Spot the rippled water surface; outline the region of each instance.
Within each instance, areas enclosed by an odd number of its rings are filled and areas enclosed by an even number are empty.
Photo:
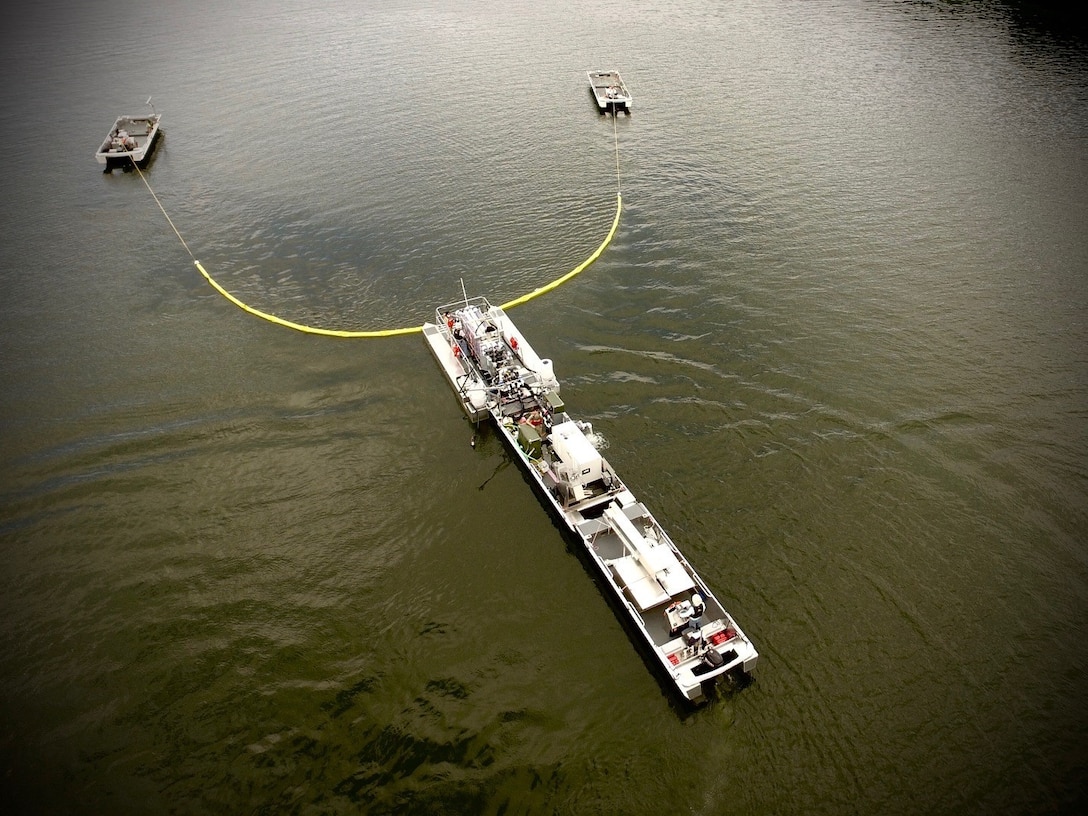
[[[3,34],[1,130],[9,159],[0,210],[0,760],[0,804],[10,813],[1078,813],[1088,798],[1088,230],[1088,53],[1082,33],[1019,2],[571,2],[55,2],[26,7]],[[574,268],[602,241],[616,212],[617,144],[624,209],[615,241],[585,274],[511,314],[540,352],[553,358],[569,408],[605,435],[611,461],[662,521],[754,640],[762,655],[756,681],[691,712],[671,700],[496,438],[472,434],[418,336],[352,341],[299,334],[245,314],[206,285],[192,258],[251,306],[308,325],[357,331],[418,325],[465,287],[501,303]],[[151,94],[167,133],[145,174],[184,245],[136,173],[101,174],[92,154],[118,112],[140,112]],[[631,116],[598,116],[584,71],[618,67],[636,98]]]

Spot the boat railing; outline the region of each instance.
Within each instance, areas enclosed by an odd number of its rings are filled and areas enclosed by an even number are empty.
[[[437,307],[435,311],[435,323],[444,329],[448,329],[446,321],[447,316],[454,312],[473,306],[477,306],[481,311],[485,313],[491,310],[491,305],[486,297],[480,296],[469,298],[464,298],[455,302]]]

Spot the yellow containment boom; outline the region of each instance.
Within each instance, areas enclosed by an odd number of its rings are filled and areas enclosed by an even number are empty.
[[[265,320],[297,331],[318,335],[343,338],[373,338],[397,336],[421,332],[423,326],[417,326],[383,330],[355,331],[328,329],[308,326],[281,318],[248,305],[230,293],[214,280],[193,253],[182,237],[140,168],[134,165],[142,180],[177,237],[194,262],[195,266],[214,289],[235,305],[250,314]],[[611,227],[603,241],[589,257],[573,269],[555,280],[527,294],[503,304],[501,308],[505,310],[522,304],[553,290],[578,275],[594,262],[611,242],[618,228],[622,209],[622,196],[619,190],[619,159],[618,140],[614,117],[613,122],[616,158],[617,184],[616,211]]]
[[[421,332],[423,326],[417,326],[383,330],[355,331],[330,329],[308,326],[278,317],[250,306],[236,297],[215,281],[198,260],[194,260],[195,266],[214,289],[231,302],[248,313],[265,320],[297,331],[318,335],[343,338],[374,338],[404,335]],[[622,196],[617,194],[616,212],[610,230],[602,242],[589,257],[569,272],[549,283],[502,305],[504,310],[523,304],[554,289],[575,277],[596,261],[610,243],[618,228],[622,207]]]

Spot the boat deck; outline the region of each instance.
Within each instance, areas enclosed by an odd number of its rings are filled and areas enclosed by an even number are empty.
[[[154,114],[148,116],[130,115],[118,117],[109,133],[101,144],[96,154],[96,158],[100,164],[111,166],[131,161],[141,165],[149,159],[156,139],[161,132],[159,127],[160,115]]]
[[[590,73],[591,83],[595,89],[602,88],[607,88],[611,86],[622,86],[622,81],[618,72],[612,71],[599,71]]]
[[[600,111],[615,110],[620,109],[629,112],[632,101],[631,95],[617,71],[591,71],[587,73],[595,101]]]
[[[700,591],[706,604],[705,616],[709,622],[727,618],[727,614],[710,593],[696,586],[689,567],[675,549],[652,533],[648,537],[640,534],[634,527],[645,522],[647,533],[656,528],[650,526],[650,517],[644,505],[637,503],[621,510],[610,506],[602,518],[588,519],[578,525],[578,532],[589,541],[594,552],[608,567],[614,581],[624,594],[641,612],[640,616],[655,645],[664,646],[674,639],[666,625],[665,608],[691,591]],[[645,568],[648,563],[654,571],[654,576]]]

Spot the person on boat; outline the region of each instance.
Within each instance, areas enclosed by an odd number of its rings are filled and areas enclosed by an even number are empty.
[[[692,614],[693,618],[701,617],[705,609],[705,604],[700,594],[696,592],[691,596]]]

